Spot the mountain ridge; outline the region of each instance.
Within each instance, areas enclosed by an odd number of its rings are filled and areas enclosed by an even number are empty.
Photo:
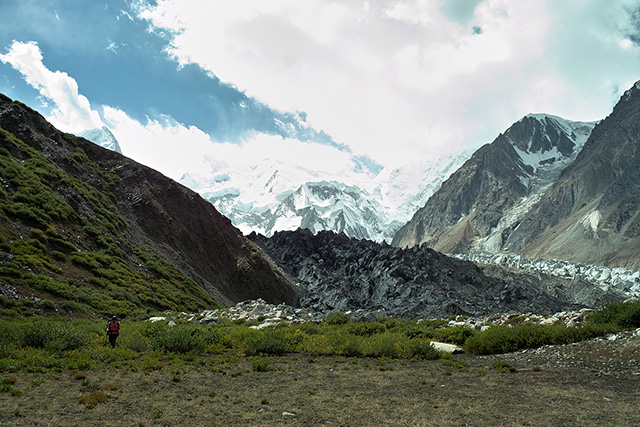
[[[149,307],[161,309],[184,310],[220,303],[228,305],[247,299],[260,297],[278,302],[297,303],[295,292],[291,285],[237,229],[209,203],[194,192],[153,170],[119,154],[76,136],[59,132],[39,114],[23,104],[0,94],[1,161],[0,176],[2,184],[0,226],[0,280],[7,286],[14,286],[20,294],[35,298],[52,300],[59,307],[66,303],[74,312],[126,314]]]
[[[529,258],[562,259],[596,265],[640,270],[640,213],[639,155],[640,133],[640,82],[625,92],[610,115],[597,123],[579,123],[566,127],[570,122],[561,122],[547,115],[544,123],[540,120],[543,115],[528,115],[501,135],[491,144],[483,147],[445,183],[398,233],[392,244],[405,247],[423,244],[448,253],[503,253],[520,254]],[[553,153],[553,160],[550,164],[526,151],[533,147],[533,153]],[[594,126],[587,136],[586,126]],[[583,149],[579,145],[585,135]],[[545,175],[537,172],[546,169]]]
[[[513,248],[528,256],[567,258],[591,263],[640,269],[640,178],[639,174],[640,160],[640,81],[625,92],[610,114],[597,125],[574,163],[563,172],[561,177],[548,191],[530,214],[525,217],[509,237],[507,243]],[[540,228],[540,221],[545,221],[545,229]]]
[[[414,216],[394,237],[392,245],[408,247],[425,243],[434,249],[449,253],[462,253],[475,250],[492,252],[502,248],[502,232],[526,213],[551,183],[555,181],[566,165],[574,161],[595,123],[573,122],[546,114],[536,114],[523,117],[492,142],[481,147],[453,174]]]

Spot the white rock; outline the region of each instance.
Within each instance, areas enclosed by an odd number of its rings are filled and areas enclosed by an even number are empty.
[[[445,352],[454,354],[459,353],[463,353],[463,352],[462,348],[452,344],[444,343],[435,341],[431,341],[430,344],[433,347],[437,350]]]
[[[550,317],[541,321],[540,322],[541,325],[553,325],[557,323],[558,323],[559,319],[556,317]]]

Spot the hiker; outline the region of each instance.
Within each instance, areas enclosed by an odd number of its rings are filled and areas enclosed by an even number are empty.
[[[109,338],[109,341],[112,347],[115,348],[117,338],[119,334],[120,330],[120,324],[118,320],[117,316],[114,315],[108,323],[107,326],[106,331]]]

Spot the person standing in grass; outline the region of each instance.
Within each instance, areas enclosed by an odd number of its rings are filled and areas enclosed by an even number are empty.
[[[121,326],[118,320],[117,316],[114,315],[108,323],[106,329],[110,344],[114,349],[115,347],[117,338],[119,334]]]

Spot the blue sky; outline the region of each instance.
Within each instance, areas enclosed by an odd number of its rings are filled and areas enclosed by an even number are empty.
[[[482,0],[305,1],[285,0],[160,0],[156,1],[0,0],[0,91],[37,109],[63,131],[76,132],[106,124],[118,139],[125,154],[176,179],[186,172],[204,173],[233,164],[256,162],[271,157],[337,173],[352,166],[353,155],[384,167],[447,154],[489,142],[525,114],[544,112],[574,120],[595,121],[606,116],[624,91],[640,78],[640,0],[526,1]]]

